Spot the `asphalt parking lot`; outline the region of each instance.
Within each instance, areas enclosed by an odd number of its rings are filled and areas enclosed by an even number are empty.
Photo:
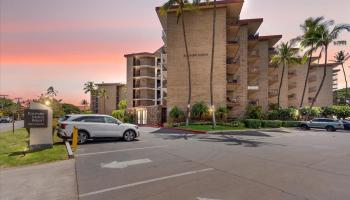
[[[350,132],[326,132],[322,130],[305,131],[290,129],[271,131],[259,131],[236,132],[212,135],[193,135],[178,131],[171,131],[166,129],[142,128],[142,135],[136,142],[110,141],[101,141],[79,146],[76,158],[76,165],[79,196],[82,200],[94,199],[151,200],[250,200],[254,199],[265,200],[279,199],[338,200],[345,200],[350,199]]]

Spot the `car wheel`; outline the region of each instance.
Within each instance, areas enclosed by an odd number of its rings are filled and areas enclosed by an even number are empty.
[[[301,126],[302,131],[303,130],[308,130],[309,128],[307,125],[303,124]]]
[[[86,143],[89,137],[87,132],[83,131],[78,131],[78,144],[82,144]]]
[[[124,133],[123,138],[124,140],[130,142],[128,141],[133,141],[135,138],[135,132],[131,130],[128,130]]]
[[[337,130],[335,128],[331,126],[327,126],[326,129],[328,132],[333,132]]]

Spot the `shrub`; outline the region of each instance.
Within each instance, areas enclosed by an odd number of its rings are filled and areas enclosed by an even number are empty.
[[[122,122],[127,123],[134,123],[134,115],[133,115],[129,113],[127,113],[124,117],[124,121]]]
[[[264,114],[263,110],[261,106],[248,105],[246,109],[246,117],[250,119],[261,119],[263,118]]]
[[[261,120],[255,119],[247,119],[242,122],[245,124],[245,127],[250,128],[254,128],[256,129],[261,128]]]
[[[112,112],[112,116],[117,119],[123,122],[124,122],[125,114],[125,110],[113,110]]]
[[[222,121],[226,120],[228,111],[229,110],[225,107],[219,107],[216,111],[216,115],[217,119]]]
[[[270,103],[268,107],[270,108],[268,109],[272,111],[273,110],[278,110],[279,108],[277,103]]]
[[[201,120],[203,116],[204,115],[208,115],[209,113],[209,107],[203,102],[198,102],[194,103],[191,109],[191,113],[193,118],[196,119],[197,119]]]
[[[326,117],[336,116],[338,118],[345,118],[350,117],[350,106],[346,105],[331,105],[333,106],[328,106],[323,108],[322,111],[322,115]]]
[[[176,121],[174,122],[179,122],[180,118],[185,115],[184,114],[183,112],[179,107],[175,106],[170,110],[170,113],[169,114],[172,119]]]
[[[265,128],[280,128],[282,125],[282,121],[278,120],[262,120],[261,122],[261,126]]]
[[[126,100],[121,100],[118,104],[118,108],[121,110],[125,110],[127,108],[127,104],[128,105]]]
[[[239,121],[234,121],[230,123],[232,127],[241,128],[245,128],[245,124],[243,122]]]
[[[278,120],[279,118],[279,111],[277,110],[270,110],[272,111],[268,111],[267,114],[267,118],[270,120]]]
[[[296,121],[283,121],[282,123],[282,127],[299,127],[301,123],[302,122]]]
[[[312,117],[319,117],[321,114],[321,108],[319,107],[313,107],[311,110],[310,107],[305,107],[300,109],[300,113],[303,117],[307,116]]]
[[[294,108],[289,108],[285,109],[280,109],[279,112],[279,119],[282,120],[297,120],[299,116],[298,115],[298,110]]]

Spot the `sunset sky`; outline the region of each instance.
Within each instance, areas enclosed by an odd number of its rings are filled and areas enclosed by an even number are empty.
[[[50,85],[59,90],[58,97],[65,101],[78,105],[83,98],[89,99],[82,89],[85,81],[103,82],[126,82],[124,54],[142,51],[154,51],[162,45],[161,34],[161,27],[154,9],[166,1],[162,0],[141,0],[133,1],[111,0],[0,0],[0,94],[9,94],[10,98],[19,97],[26,99],[35,98],[45,91]],[[273,34],[283,34],[283,42],[301,34],[299,26],[308,16],[324,16],[329,19],[333,19],[338,23],[350,23],[350,0],[246,0],[242,13],[241,18],[264,17],[264,22],[259,31],[260,35]],[[349,44],[345,47],[332,47],[331,54],[340,49],[350,52],[350,33],[342,33],[340,39],[345,39]],[[343,78],[339,76],[340,87],[344,87]],[[346,66],[350,66],[348,62]]]

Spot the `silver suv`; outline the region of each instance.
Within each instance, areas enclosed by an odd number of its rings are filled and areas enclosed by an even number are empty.
[[[306,122],[302,122],[300,126],[302,129],[307,130],[311,128],[321,129],[325,129],[328,131],[335,131],[339,129],[344,129],[343,124],[340,120],[325,118],[316,118],[314,119]]]

